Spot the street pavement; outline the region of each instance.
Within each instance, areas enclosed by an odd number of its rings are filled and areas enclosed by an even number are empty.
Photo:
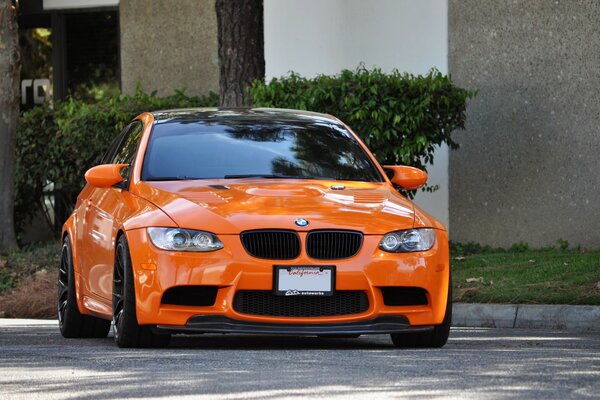
[[[366,336],[356,339],[222,335],[176,336],[168,349],[118,349],[111,338],[78,340],[61,338],[55,321],[0,319],[0,399],[127,398],[222,399],[324,398],[331,399],[420,398],[536,398],[543,399],[596,398],[600,397],[600,336],[597,332],[580,333],[563,331],[490,328],[453,328],[448,344],[443,349],[403,350],[394,348],[388,336]]]

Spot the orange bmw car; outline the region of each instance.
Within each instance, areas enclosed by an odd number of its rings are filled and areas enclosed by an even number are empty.
[[[328,115],[295,110],[255,109],[191,109],[144,113],[133,120],[115,139],[100,164],[85,173],[87,184],[80,194],[74,211],[64,226],[58,288],[59,329],[64,337],[106,337],[113,322],[115,342],[121,347],[167,346],[173,333],[230,333],[283,335],[356,336],[367,334],[389,334],[397,347],[439,347],[445,345],[450,331],[451,299],[448,242],[445,227],[398,192],[397,187],[409,190],[421,187],[428,177],[423,171],[407,166],[380,166],[356,134],[340,120]]]

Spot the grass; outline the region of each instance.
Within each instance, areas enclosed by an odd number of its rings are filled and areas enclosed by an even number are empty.
[[[568,248],[568,242],[560,242],[557,247],[531,251],[525,243],[517,243],[508,250],[485,247],[470,243],[452,246],[451,261],[454,289],[454,300],[458,302],[493,303],[570,304],[600,305],[600,251],[585,252]],[[39,318],[51,318],[56,316],[56,283],[60,254],[59,242],[49,242],[25,247],[9,256],[0,256],[0,317]]]
[[[562,243],[558,248],[550,248],[539,250],[531,250],[522,245],[512,250],[482,248],[480,253],[470,254],[462,248],[452,252],[451,261],[454,289],[454,300],[460,302],[489,303],[569,304],[600,305],[600,251],[583,252],[579,250],[570,250]]]

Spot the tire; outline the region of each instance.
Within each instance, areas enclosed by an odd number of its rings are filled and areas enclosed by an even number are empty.
[[[126,237],[123,235],[118,238],[115,254],[112,307],[113,312],[114,339],[119,348],[160,347],[165,347],[169,345],[171,334],[161,335],[153,333],[150,326],[139,325],[137,320],[135,291],[132,264],[130,254]]]
[[[445,314],[442,323],[434,326],[433,330],[425,332],[410,332],[394,334],[391,334],[391,338],[395,347],[402,348],[441,348],[446,344],[449,336],[452,316],[452,286],[451,279],[449,279],[449,283],[447,303]]]
[[[73,265],[72,250],[69,237],[67,236],[64,241],[61,252],[61,259],[59,268],[58,287],[58,298],[57,307],[60,333],[66,338],[102,338],[106,337],[110,329],[111,322],[103,319],[81,314],[77,306],[74,267]]]

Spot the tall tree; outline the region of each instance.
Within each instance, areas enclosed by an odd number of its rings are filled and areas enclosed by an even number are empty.
[[[15,141],[16,131],[19,114],[19,93],[20,59],[16,4],[11,0],[0,0],[0,253],[7,253],[17,248],[13,217],[14,205]]]
[[[218,51],[220,63],[220,105],[224,107],[238,107],[249,105],[249,97],[246,88],[256,79],[263,79],[265,73],[264,50],[263,0],[216,0],[215,4],[218,27]]]

